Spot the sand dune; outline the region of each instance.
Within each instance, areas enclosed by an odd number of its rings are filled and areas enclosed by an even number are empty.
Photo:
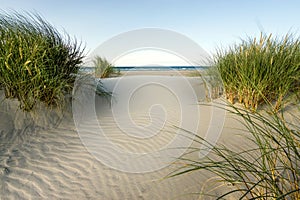
[[[78,112],[73,119],[71,104],[67,106],[63,113],[56,111],[49,111],[41,105],[32,113],[24,113],[18,110],[18,102],[14,100],[5,100],[1,103],[0,116],[0,170],[0,193],[1,199],[175,199],[198,199],[198,197],[188,194],[199,192],[203,185],[209,186],[210,174],[195,173],[168,179],[163,178],[178,167],[170,164],[174,161],[173,156],[181,153],[173,147],[187,147],[183,145],[193,145],[181,137],[177,126],[195,132],[204,137],[210,129],[213,110],[207,106],[201,106],[196,103],[205,99],[205,92],[200,78],[191,78],[151,76],[129,76],[131,77],[115,78],[104,80],[104,86],[114,93],[114,99],[85,96],[76,101],[84,105],[80,108],[74,109]],[[235,132],[229,131],[233,121],[227,118],[220,140],[225,141]],[[94,110],[98,126],[93,120],[89,120],[87,111],[93,108],[82,103],[94,102]],[[216,127],[224,124],[213,123]],[[83,132],[78,133],[78,125]]]

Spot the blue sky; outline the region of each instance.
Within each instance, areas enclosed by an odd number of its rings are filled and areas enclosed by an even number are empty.
[[[134,0],[128,1],[106,0],[90,1],[62,0],[58,1],[54,0],[0,0],[0,8],[6,11],[10,9],[30,11],[37,11],[48,21],[55,25],[59,30],[64,29],[71,35],[82,41],[86,46],[87,52],[90,52],[103,42],[115,35],[135,29],[150,27],[169,29],[183,34],[196,42],[208,52],[213,52],[217,46],[225,46],[239,41],[239,37],[254,36],[259,35],[260,31],[282,35],[291,30],[299,35],[300,23],[300,16],[299,12],[300,4],[300,0],[208,0],[156,0],[140,1]]]

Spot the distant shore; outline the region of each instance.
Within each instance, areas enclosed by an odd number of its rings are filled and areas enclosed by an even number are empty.
[[[196,70],[168,70],[164,71],[160,70],[144,70],[140,71],[120,71],[120,76],[127,76],[144,75],[162,76],[187,76],[189,77],[200,76],[200,71]]]
[[[125,67],[115,66],[117,67],[113,67],[121,72],[118,74],[122,76],[127,75],[125,76],[140,75],[148,75],[169,76],[190,76],[188,77],[200,76],[200,72],[208,68],[207,66],[165,66],[161,67],[157,66],[147,66],[139,67],[129,66]],[[93,73],[95,68],[91,67],[82,67],[81,66],[80,71],[87,73]],[[112,76],[114,77],[119,76],[117,75]]]

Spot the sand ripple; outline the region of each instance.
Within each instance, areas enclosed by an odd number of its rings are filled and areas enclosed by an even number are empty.
[[[198,199],[194,196],[179,196],[182,194],[191,193],[199,191],[199,182],[206,179],[204,174],[195,174],[169,179],[161,179],[176,168],[169,166],[158,171],[147,173],[127,173],[115,170],[103,164],[90,153],[83,144],[77,132],[72,118],[67,115],[62,120],[58,126],[44,128],[31,123],[16,124],[14,112],[5,112],[15,108],[15,102],[2,104],[0,117],[0,199],[152,199]],[[132,121],[135,126],[120,127],[109,107],[102,104],[96,110],[98,119],[107,139],[126,152],[135,153],[146,153],[158,150],[166,146],[174,137],[174,133],[181,122],[178,99],[166,99],[162,98],[158,101],[165,100],[163,110],[151,106],[160,102],[151,101],[147,104],[140,104],[144,99],[139,98],[144,95],[142,90],[136,93],[133,101],[128,103]],[[129,118],[119,116],[118,121],[123,125]],[[139,137],[137,130],[143,130],[147,137]],[[96,129],[93,125],[86,121],[85,126]],[[113,155],[108,151],[104,153],[108,158]],[[135,163],[137,167],[145,163]],[[101,98],[96,101],[106,101]],[[149,116],[149,110],[153,109]],[[164,111],[163,116],[160,111]],[[47,123],[42,120],[42,124]]]

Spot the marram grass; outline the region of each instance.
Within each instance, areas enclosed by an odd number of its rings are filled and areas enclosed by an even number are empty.
[[[225,199],[232,198],[232,194],[237,199],[261,199],[265,200],[274,199],[285,199],[296,200],[300,199],[300,116],[294,116],[292,123],[284,118],[283,115],[277,112],[270,112],[262,114],[258,113],[254,113],[246,109],[242,109],[232,106],[228,111],[239,117],[242,121],[250,135],[243,138],[250,147],[233,150],[230,146],[218,144],[216,145],[211,144],[195,134],[195,142],[205,146],[202,148],[192,148],[178,160],[182,167],[170,174],[169,177],[177,176],[198,171],[207,171],[218,177],[218,181],[227,186],[223,193],[214,194],[209,191],[203,191],[196,194],[204,199],[211,197],[218,199]],[[190,154],[198,153],[206,148],[211,150],[207,157],[200,159],[191,159]],[[191,134],[194,138],[194,133],[186,133]]]
[[[0,86],[5,92],[6,98],[17,98],[20,102],[20,107],[24,110],[31,110],[38,100],[48,105],[61,105],[64,99],[64,95],[72,90],[74,81],[83,57],[83,50],[80,45],[66,34],[62,34],[38,14],[32,14],[28,13],[24,14],[14,13],[0,13]]]
[[[118,75],[121,73],[115,67],[104,58],[102,58],[98,56],[96,56],[93,61],[93,62],[95,69],[95,76],[101,78],[107,78],[113,76]]]
[[[300,89],[300,40],[289,34],[281,38],[275,37],[272,35],[261,34],[260,38],[250,38],[241,41],[241,43],[231,46],[226,50],[219,49],[217,54],[214,59],[214,65],[218,70],[222,79],[227,99],[232,103],[237,101],[244,104],[245,107],[252,110],[256,110],[259,105],[263,103],[268,103],[272,102],[274,110],[279,110],[282,106],[284,99],[292,93],[299,93]]]

